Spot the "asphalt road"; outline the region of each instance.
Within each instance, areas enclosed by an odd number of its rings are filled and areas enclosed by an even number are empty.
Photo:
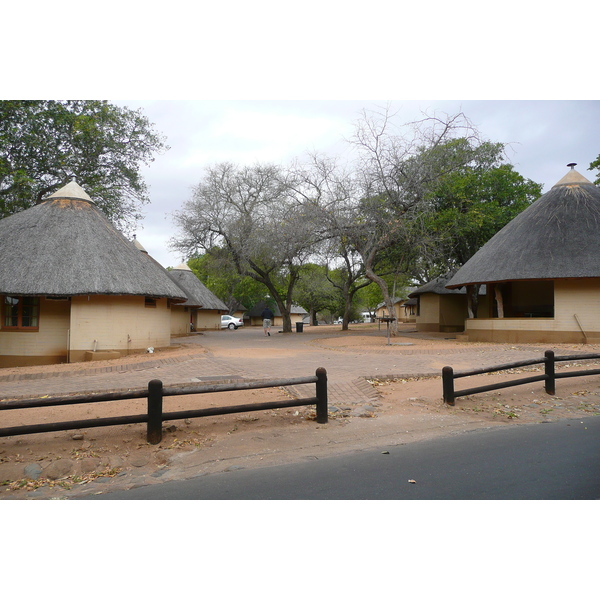
[[[579,499],[600,499],[600,416],[556,422],[480,430],[428,441],[386,447],[323,459],[285,465],[210,474],[186,480],[79,498],[99,500],[169,500],[173,499],[200,500],[308,500],[312,499],[349,500],[432,500],[451,499],[455,500],[484,499],[504,500]]]

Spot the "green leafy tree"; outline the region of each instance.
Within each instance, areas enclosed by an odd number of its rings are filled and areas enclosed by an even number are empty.
[[[444,177],[432,193],[430,197],[434,205],[432,217],[427,220],[427,226],[432,234],[439,240],[438,254],[442,256],[446,271],[451,267],[460,267],[494,235],[534,201],[541,196],[542,185],[525,179],[507,163],[489,168],[480,168],[476,166],[470,166]]]
[[[595,185],[600,185],[600,154],[596,159],[596,160],[591,163],[588,170],[598,169],[598,175],[594,182]]]
[[[206,254],[190,259],[187,264],[204,285],[226,304],[232,313],[236,307],[239,303],[248,309],[264,298],[265,286],[250,277],[241,275],[236,270],[231,258],[225,249],[215,249],[214,253]]]
[[[0,100],[0,217],[4,217],[35,205],[74,178],[85,189],[111,221],[123,228],[130,229],[141,218],[140,207],[149,202],[148,190],[140,171],[141,166],[151,164],[156,154],[168,149],[164,141],[141,112],[95,100],[47,101]]]
[[[306,309],[309,313],[312,325],[318,325],[317,313],[324,310],[330,310],[335,307],[336,295],[336,291],[327,276],[327,272],[326,267],[311,263],[304,265],[300,273],[300,277],[294,291],[294,302]]]
[[[360,307],[361,311],[367,311],[372,315],[374,315],[376,309],[383,301],[383,296],[381,292],[381,288],[370,281],[366,279],[365,283],[368,282],[368,284],[360,288],[355,296],[356,304]]]
[[[343,266],[331,270],[327,269],[327,275],[328,279],[337,292],[338,299],[337,306],[337,314],[342,315],[342,330],[347,330],[350,322],[356,319],[356,302],[357,294],[364,288],[370,285],[372,282],[364,277],[364,272],[360,264],[352,261],[353,256],[352,253],[342,251],[340,258],[343,260]]]

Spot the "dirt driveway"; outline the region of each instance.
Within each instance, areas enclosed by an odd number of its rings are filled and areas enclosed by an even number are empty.
[[[313,408],[282,409],[164,423],[163,441],[155,447],[145,442],[145,425],[128,425],[0,438],[0,499],[65,498],[145,485],[221,471],[306,460],[390,444],[402,444],[443,435],[457,435],[468,430],[576,418],[600,414],[600,377],[594,376],[558,380],[556,397],[546,395],[540,382],[457,399],[454,408],[443,404],[440,375],[430,376],[452,361],[460,368],[467,369],[473,357],[487,349],[475,344],[463,344],[437,336],[420,336],[407,327],[393,349],[374,327],[356,327],[348,333],[336,329],[315,328],[306,336],[275,340],[272,347],[249,331],[237,338],[218,335],[179,340],[179,345],[151,356],[140,355],[94,364],[95,370],[118,366],[149,371],[154,361],[163,365],[168,361],[193,366],[209,359],[216,365],[258,369],[260,354],[268,361],[304,361],[314,354],[341,373],[335,381],[336,395],[330,395],[329,424],[316,424]],[[288,397],[291,390],[274,389],[172,397],[165,411],[282,399]],[[118,402],[34,410],[37,422],[52,422],[145,412],[145,399],[129,402],[125,413]],[[0,381],[14,378],[69,376],[69,381],[90,370],[90,363],[0,370]],[[523,371],[541,371],[541,366],[457,380],[457,389],[524,376]],[[422,365],[430,365],[429,373],[389,373],[401,352],[405,362],[425,357]],[[356,374],[349,389],[343,380],[354,364],[365,364],[384,365],[380,376],[371,366],[371,376]],[[600,352],[595,346],[555,346],[556,354]],[[24,423],[17,411],[0,412],[2,428]],[[512,347],[504,346],[496,364],[505,364]],[[118,389],[118,376],[106,375],[112,389]],[[584,368],[579,364],[563,363],[557,370]],[[352,390],[360,388],[363,384],[358,398]]]

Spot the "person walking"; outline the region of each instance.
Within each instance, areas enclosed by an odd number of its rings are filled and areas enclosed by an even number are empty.
[[[263,320],[263,328],[265,336],[270,336],[270,330],[272,323],[273,318],[274,320],[274,315],[270,308],[267,307],[262,311],[261,316]]]

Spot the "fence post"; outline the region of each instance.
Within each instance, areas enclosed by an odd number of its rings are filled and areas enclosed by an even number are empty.
[[[449,366],[445,366],[442,370],[443,396],[443,402],[451,406],[455,406],[454,387],[454,379],[453,368]]]
[[[551,395],[555,395],[555,355],[553,351],[549,350],[545,352],[545,373],[546,377],[545,384],[545,390],[547,394]]]
[[[147,433],[147,442],[154,445],[159,444],[162,439],[162,414],[163,392],[163,386],[162,381],[155,379],[148,382],[148,410]]]
[[[327,385],[327,373],[325,368],[319,367],[316,371],[317,380],[316,385],[316,395],[317,399],[316,406],[316,419],[317,423],[328,423],[328,408]]]

